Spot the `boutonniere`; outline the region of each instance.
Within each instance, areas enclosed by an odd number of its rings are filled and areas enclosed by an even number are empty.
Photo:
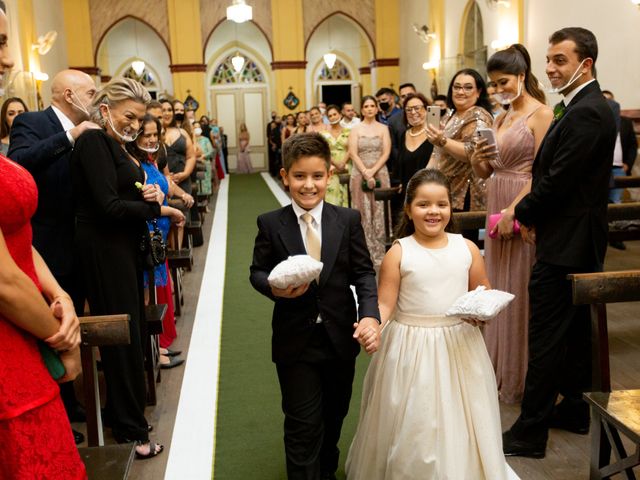
[[[560,120],[563,116],[566,110],[566,107],[563,102],[561,102],[556,105],[555,106],[553,112],[554,115],[553,120],[556,122]]]

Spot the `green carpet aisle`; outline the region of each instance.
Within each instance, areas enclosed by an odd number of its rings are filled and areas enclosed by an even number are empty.
[[[254,291],[248,280],[254,239],[257,231],[256,218],[261,213],[278,208],[278,204],[259,174],[231,176],[229,197],[227,266],[226,271],[221,341],[217,428],[215,443],[214,478],[218,480],[254,479],[259,480],[282,480],[286,478],[284,461],[283,432],[279,389],[274,365],[271,361],[271,321],[272,301]],[[337,478],[344,478],[343,465],[357,421],[362,382],[368,359],[365,354],[360,354],[350,413],[345,421],[341,445],[341,465]]]

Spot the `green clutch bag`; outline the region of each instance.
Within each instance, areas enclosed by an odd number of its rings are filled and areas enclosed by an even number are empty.
[[[363,179],[362,183],[362,187],[363,191],[373,191],[373,189],[369,188],[367,181]],[[381,184],[380,180],[378,179],[376,179],[375,186],[375,188],[380,188]]]
[[[41,355],[44,362],[50,374],[54,380],[58,380],[60,378],[65,374],[65,370],[64,366],[57,353],[50,347],[45,343],[39,340],[38,344]]]

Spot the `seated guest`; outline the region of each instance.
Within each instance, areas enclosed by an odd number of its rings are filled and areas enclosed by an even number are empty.
[[[126,150],[140,162],[145,172],[148,184],[157,184],[165,195],[164,201],[161,207],[161,216],[155,219],[155,226],[152,220],[147,222],[150,231],[154,231],[156,224],[162,234],[166,243],[171,223],[181,226],[185,223],[185,216],[180,210],[169,206],[167,200],[169,188],[169,180],[158,170],[156,159],[159,148],[159,134],[161,130],[160,121],[148,113],[143,119],[139,135],[135,142],[126,143]],[[173,358],[180,353],[167,350],[177,336],[175,325],[175,315],[169,275],[168,259],[164,264],[156,266],[154,270],[154,275],[157,303],[167,305],[167,310],[163,322],[163,331],[159,336],[160,348],[165,350],[160,354],[160,364],[162,368],[172,368],[181,364],[184,360]],[[148,276],[145,271],[145,288],[153,288],[148,285]]]
[[[30,221],[37,207],[37,188],[33,178],[24,168],[0,155],[0,294],[0,339],[4,347],[0,350],[0,474],[3,479],[24,479],[43,478],[55,480],[81,480],[87,478],[85,469],[74,443],[74,438],[56,384],[43,361],[42,344],[58,351],[64,371],[58,381],[72,381],[80,372],[79,344],[80,340],[79,323],[69,296],[59,285],[36,250],[31,245],[32,233]],[[7,44],[8,27],[4,9],[4,2],[0,2],[0,35],[4,40],[0,45],[0,76],[9,74],[13,64]]]
[[[20,114],[29,111],[23,100],[17,97],[11,97],[4,101],[1,109],[0,118],[0,153],[3,155],[7,155],[9,149],[10,139],[10,133],[14,118]]]
[[[144,321],[144,295],[140,246],[148,233],[146,221],[160,216],[164,195],[157,185],[145,184],[145,173],[140,161],[126,152],[124,145],[135,140],[150,97],[145,88],[133,79],[117,78],[109,82],[95,97],[90,108],[91,118],[103,128],[86,132],[77,139],[71,158],[71,172],[74,191],[76,222],[75,248],[91,313],[95,315],[130,314],[130,345],[100,347],[103,370],[107,386],[107,415],[111,421],[113,435],[117,442],[135,442],[136,457],[148,459],[162,452],[163,446],[149,441],[149,426],[144,415],[146,400],[146,386],[144,373],[143,340],[147,334]]]

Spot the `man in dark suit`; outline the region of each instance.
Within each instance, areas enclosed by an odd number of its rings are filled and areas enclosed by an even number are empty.
[[[27,112],[17,117],[12,125],[8,157],[20,164],[32,174],[38,187],[38,207],[32,219],[33,244],[47,264],[57,281],[73,300],[65,308],[74,308],[80,316],[83,312],[84,299],[74,271],[73,242],[75,217],[73,209],[69,159],[76,138],[88,128],[100,128],[88,120],[88,108],[96,91],[95,83],[89,75],[77,70],[66,70],[57,74],[52,80],[52,105],[42,112]],[[81,421],[84,415],[76,401],[72,383],[61,384],[61,394],[71,421]],[[77,442],[82,440],[82,434],[74,431]]]
[[[590,31],[580,28],[565,28],[554,33],[549,40],[546,72],[554,90],[564,96],[564,102],[554,108],[554,119],[539,149],[533,165],[532,191],[515,207],[515,217],[523,226],[524,237],[536,243],[536,262],[532,271],[529,287],[531,315],[529,326],[529,362],[520,416],[511,428],[503,434],[504,454],[544,458],[549,428],[559,428],[583,434],[589,430],[589,408],[582,398],[582,392],[589,389],[591,377],[590,319],[588,306],[575,307],[572,302],[572,292],[568,274],[601,271],[607,246],[607,204],[609,180],[616,130],[612,112],[604,98],[595,77],[595,64],[598,51],[596,38]],[[563,397],[562,403],[555,405],[559,392]]]
[[[280,174],[291,195],[292,205],[259,216],[250,280],[255,289],[275,302],[272,320],[272,358],[276,365],[283,401],[286,461],[288,480],[335,479],[339,453],[337,446],[344,418],[348,412],[356,359],[361,344],[369,354],[377,349],[379,338],[379,315],[375,274],[365,240],[359,212],[325,203],[324,198],[328,181],[331,155],[327,142],[317,132],[292,136],[283,145],[284,167]],[[290,256],[306,253],[324,263],[318,279],[303,285],[294,285],[281,289],[270,286],[267,278],[276,265]],[[358,299],[357,311],[350,285],[354,285]]]

